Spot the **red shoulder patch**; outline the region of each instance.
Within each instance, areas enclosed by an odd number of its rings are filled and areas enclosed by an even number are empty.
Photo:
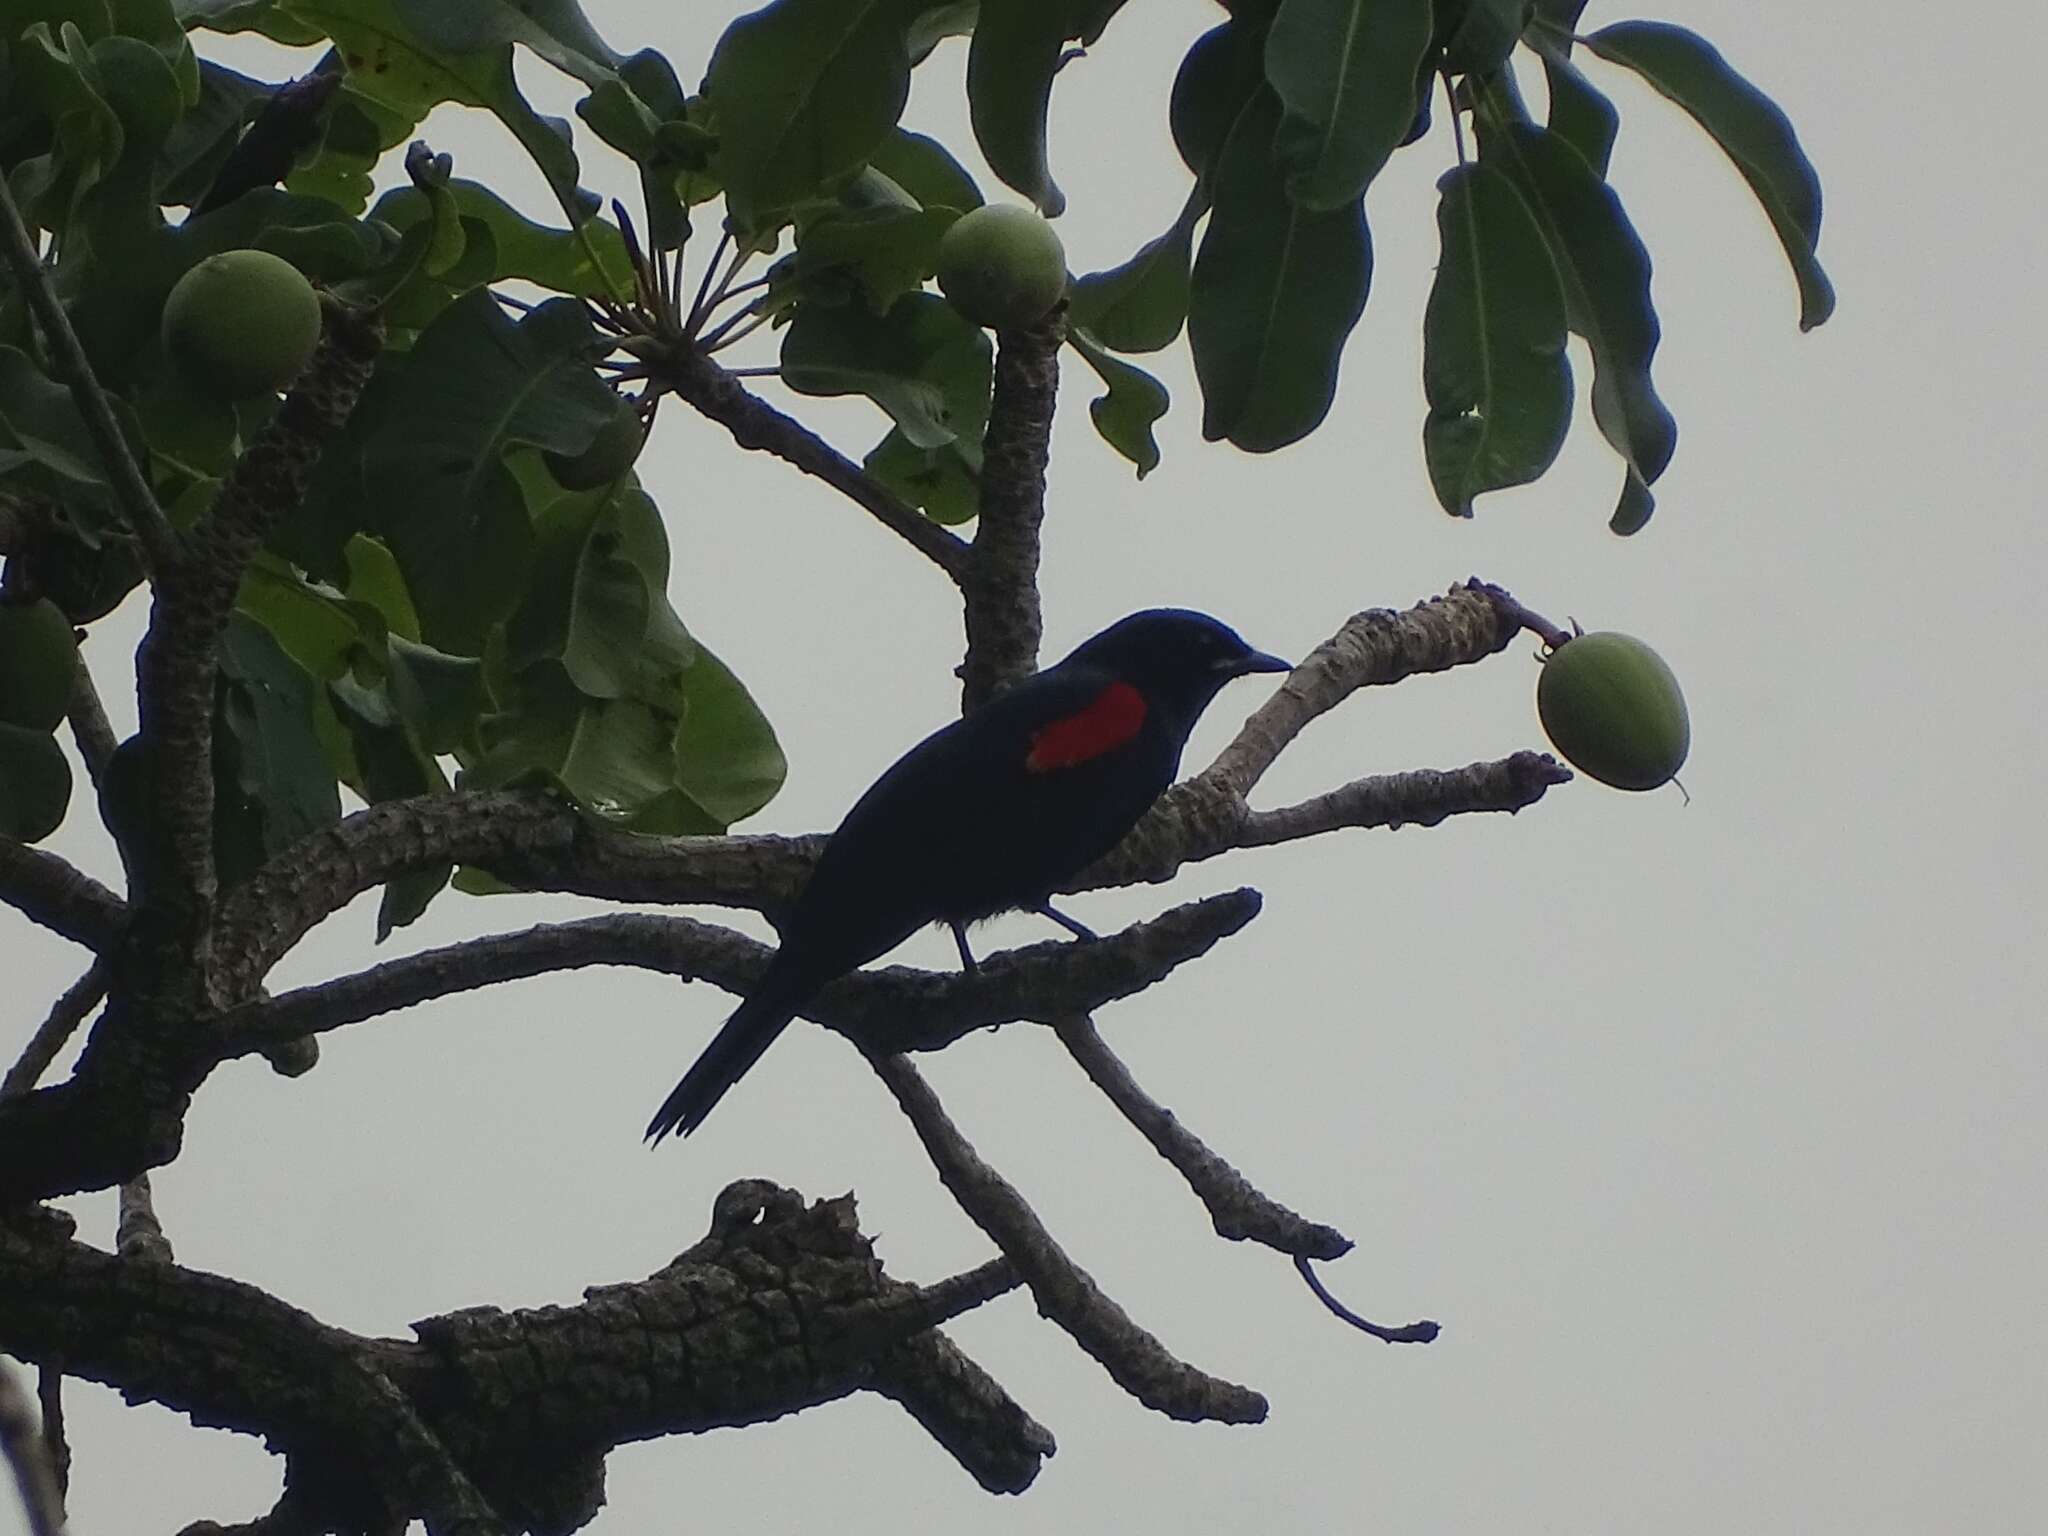
[[[1040,773],[1078,765],[1127,744],[1138,736],[1147,713],[1145,698],[1137,688],[1125,682],[1113,682],[1080,711],[1054,721],[1034,733],[1025,764],[1028,772]]]

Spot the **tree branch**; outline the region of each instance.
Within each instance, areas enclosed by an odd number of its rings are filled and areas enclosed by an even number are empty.
[[[22,1053],[0,1084],[0,1102],[32,1091],[79,1026],[106,996],[108,969],[104,960],[96,958],[80,977],[60,995]]]
[[[811,431],[750,392],[721,365],[693,348],[682,348],[664,355],[655,376],[661,386],[728,431],[741,448],[768,452],[843,493],[959,583],[968,562],[969,547],[960,539],[924,516]]]
[[[122,831],[138,840],[135,896],[155,930],[141,936],[147,952],[178,954],[203,969],[203,956],[196,954],[214,895],[212,721],[218,644],[249,560],[281,517],[300,501],[324,444],[346,421],[370,375],[382,340],[378,321],[330,300],[325,303],[326,326],[315,356],[277,414],[231,469],[205,518],[186,540],[182,554],[156,571],[150,622],[137,656],[137,684],[147,815]]]
[[[0,1360],[0,1451],[10,1466],[34,1536],[61,1536],[65,1526],[64,1504],[28,1396],[11,1366]]]
[[[58,856],[0,836],[0,901],[17,908],[34,922],[95,951],[112,946],[127,915],[127,905],[111,891]]]
[[[1063,1329],[1133,1397],[1155,1410],[1184,1421],[1262,1422],[1268,1403],[1258,1392],[1211,1376],[1178,1359],[1113,1301],[1066,1255],[1018,1191],[982,1159],[950,1120],[936,1096],[905,1056],[871,1053],[868,1059],[907,1115],[950,1194],[1022,1273],[1044,1315]]]
[[[68,1371],[189,1414],[198,1423],[259,1435],[288,1458],[287,1488],[324,1519],[374,1528],[423,1516],[434,1530],[577,1530],[602,1503],[602,1458],[618,1443],[758,1422],[869,1388],[903,1401],[984,1485],[1022,1488],[1051,1449],[1049,1436],[996,1390],[972,1391],[972,1367],[935,1345],[934,1325],[1015,1286],[1015,1273],[1001,1260],[925,1289],[888,1278],[859,1229],[851,1196],[807,1205],[792,1192],[749,1180],[719,1195],[709,1235],[647,1280],[591,1288],[580,1305],[514,1310],[475,1306],[413,1325],[418,1342],[362,1337],[325,1325],[250,1285],[168,1264],[133,1264],[72,1240],[64,1223],[33,1210],[0,1227],[0,1348],[31,1360],[62,1358]]]
[[[1257,1190],[1247,1179],[1142,1090],[1121,1060],[1112,1052],[1086,1014],[1062,1018],[1055,1027],[1062,1042],[1093,1083],[1181,1176],[1209,1211],[1217,1234],[1229,1240],[1252,1240],[1291,1255],[1328,1259],[1339,1257],[1354,1247],[1351,1240],[1333,1227],[1309,1221]]]
[[[1042,630],[1038,576],[1050,436],[1056,405],[1059,353],[1066,332],[1064,303],[1032,327],[999,334],[990,417],[984,437],[978,521],[962,582],[967,651],[962,668],[964,714],[1036,669]]]
[[[868,1048],[892,1051],[936,1050],[979,1028],[1026,1020],[1048,1023],[1077,1007],[1095,1008],[1154,984],[1247,924],[1260,908],[1257,892],[1241,890],[1188,904],[1094,942],[1051,941],[988,957],[977,971],[966,975],[893,967],[842,976],[805,1005],[802,1014]],[[221,1061],[479,987],[592,965],[630,965],[713,984],[742,996],[757,982],[774,951],[735,931],[685,918],[648,914],[614,914],[477,939],[435,949],[239,1008],[220,1020],[214,1052]]]

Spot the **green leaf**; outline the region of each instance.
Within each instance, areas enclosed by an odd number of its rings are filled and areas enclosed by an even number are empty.
[[[899,118],[908,95],[910,63],[905,41],[906,0],[777,0],[732,22],[714,49],[703,88],[714,114],[718,145],[712,168],[726,189],[730,214],[741,228],[768,227],[769,216],[812,195],[866,163]]]
[[[114,492],[102,469],[99,453],[77,412],[69,390],[46,376],[26,354],[10,346],[0,346],[0,483],[37,492],[71,509],[93,513],[86,521],[96,530],[120,524]],[[114,402],[128,434],[132,450],[143,451],[143,432],[124,402]]]
[[[986,333],[962,319],[947,302],[933,294],[915,293],[900,299],[885,315],[876,316],[859,307],[800,306],[785,336],[781,353],[782,381],[797,392],[816,395],[865,394],[888,412],[913,445],[928,449],[962,438],[978,439],[986,421],[992,377],[992,350]]]
[[[1065,198],[1051,177],[1046,154],[1047,120],[1054,76],[1060,68],[1069,38],[1092,45],[1124,0],[982,0],[969,51],[967,85],[972,129],[992,172],[1031,201],[1049,218],[1064,211]]]
[[[388,638],[388,691],[401,718],[410,726],[422,749],[430,754],[450,753],[467,744],[488,702],[481,660],[453,656],[394,634]]]
[[[1069,316],[1071,325],[1089,330],[1099,344],[1117,351],[1143,353],[1162,349],[1178,338],[1187,316],[1193,231],[1207,201],[1193,192],[1169,231],[1149,242],[1121,266],[1077,278],[1069,286]]]
[[[345,677],[329,684],[330,705],[347,734],[354,766],[350,786],[369,803],[443,792],[449,787],[441,768],[408,730],[398,707],[386,692]],[[408,872],[386,883],[377,918],[376,941],[381,943],[392,931],[415,920],[450,879],[451,865],[442,862]]]
[[[1285,107],[1275,143],[1275,156],[1287,172],[1289,196],[1302,207],[1326,211],[1356,202],[1407,133],[1416,111],[1418,68],[1432,37],[1432,11],[1429,0],[1283,0],[1266,40],[1264,73]]]
[[[699,644],[678,682],[683,707],[681,723],[674,739],[675,783],[711,820],[717,832],[757,811],[773,797],[786,778],[787,761],[768,722],[738,678],[711,652]]]
[[[646,576],[622,553],[615,499],[600,491],[563,497],[538,518],[534,582],[506,629],[506,664],[520,670],[541,659],[559,660],[577,690],[593,698],[621,698],[636,690],[653,599]]]
[[[419,622],[399,566],[387,546],[368,535],[357,533],[350,537],[342,550],[347,574],[345,592],[350,599],[374,608],[382,619],[388,633],[412,641],[419,640]]]
[[[1434,490],[1447,513],[1469,517],[1475,496],[1535,479],[1555,460],[1569,425],[1572,397],[1563,295],[1538,225],[1506,176],[1475,162],[1453,169],[1440,179],[1438,219],[1442,253],[1424,318],[1425,452]]]
[[[1362,206],[1313,213],[1290,202],[1271,144],[1280,111],[1275,99],[1265,95],[1244,113],[1226,141],[1214,178],[1215,205],[1192,274],[1188,328],[1193,358],[1205,401],[1203,434],[1254,452],[1271,451],[1306,436],[1324,419],[1334,398],[1340,350],[1364,308],[1371,277],[1371,246]]]
[[[960,438],[930,449],[917,447],[896,427],[863,459],[866,470],[890,490],[940,524],[957,525],[970,521],[979,514],[979,446]],[[973,449],[973,464],[965,450]]]
[[[1152,428],[1168,409],[1171,400],[1165,387],[1148,373],[1110,354],[1089,331],[1075,326],[1067,338],[1101,377],[1108,391],[1090,403],[1090,416],[1100,436],[1134,465],[1140,480],[1160,463],[1160,451]]]
[[[398,11],[417,36],[438,51],[455,54],[472,53],[511,43],[521,44],[558,69],[594,87],[611,79],[620,59],[604,42],[574,0],[443,0],[398,0]]]
[[[67,810],[73,781],[66,755],[50,733],[0,722],[0,835],[24,843],[36,843],[57,830]]]
[[[1835,306],[1835,293],[1816,256],[1823,207],[1819,177],[1799,144],[1790,120],[1770,98],[1736,72],[1707,40],[1683,28],[1655,22],[1622,22],[1602,29],[1584,40],[1597,56],[1632,69],[1695,118],[1730,157],[1759,200],[1791,263],[1800,292],[1802,331],[1824,324]]]
[[[1662,333],[1651,297],[1651,263],[1616,194],[1575,149],[1547,130],[1481,110],[1480,162],[1494,166],[1510,179],[1537,220],[1563,286],[1569,329],[1586,339],[1593,358],[1592,404],[1599,429],[1627,462],[1631,477],[1616,515],[1638,523],[1647,518],[1648,485],[1660,477],[1676,447],[1677,425],[1655,390],[1650,367]]]
[[[525,496],[504,461],[508,449],[523,445],[569,453],[579,452],[616,409],[616,398],[589,370],[593,334],[579,304],[565,298],[547,301],[515,324],[480,290],[455,302],[422,334],[387,390],[379,393],[363,451],[364,524],[395,553],[421,620],[421,639],[451,654],[479,655],[488,629],[516,605],[530,566],[533,537]]]
[[[888,177],[925,208],[950,207],[964,213],[982,205],[984,200],[971,175],[943,145],[933,138],[896,127],[876,146],[868,164]]]
[[[898,299],[917,290],[935,272],[939,241],[959,214],[948,208],[931,209],[874,207],[846,210],[806,224],[797,243],[796,275],[805,282],[828,274],[842,274],[858,285],[871,311],[885,314]]]
[[[483,281],[495,282],[510,278],[523,279],[560,293],[587,296],[630,292],[632,279],[630,263],[620,231],[608,221],[593,218],[575,229],[556,228],[529,220],[482,183],[458,178],[449,181],[444,189],[464,218],[478,220],[491,230],[495,260]],[[406,186],[384,194],[370,215],[402,232],[428,217],[429,201],[416,187]]]
[[[247,568],[237,601],[238,610],[261,624],[291,659],[313,677],[327,682],[348,673],[359,652],[382,653],[387,633],[382,615],[375,609],[303,577],[274,555],[260,553]]]

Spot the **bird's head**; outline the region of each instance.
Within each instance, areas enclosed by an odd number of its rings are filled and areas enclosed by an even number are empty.
[[[1292,664],[1250,646],[1234,629],[1207,615],[1189,610],[1162,608],[1135,612],[1086,641],[1069,657],[1067,662],[1101,667],[1129,682],[1154,699],[1170,699],[1192,713],[1198,713],[1227,681],[1255,672],[1286,672]]]

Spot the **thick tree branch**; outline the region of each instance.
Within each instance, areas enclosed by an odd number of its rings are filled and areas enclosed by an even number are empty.
[[[1291,1255],[1330,1259],[1350,1251],[1354,1243],[1333,1227],[1309,1221],[1256,1189],[1246,1178],[1182,1124],[1174,1113],[1147,1096],[1086,1015],[1074,1015],[1057,1022],[1058,1036],[1095,1085],[1183,1178],[1209,1211],[1217,1234],[1229,1240],[1252,1240]]]
[[[691,347],[665,354],[655,375],[660,385],[727,430],[740,447],[770,453],[843,493],[959,583],[967,566],[969,548],[960,538],[932,522],[811,431],[751,393],[720,364]]]
[[[128,910],[117,895],[58,856],[0,836],[0,901],[17,908],[34,922],[93,950],[105,950],[114,943]]]
[[[933,1326],[1014,1287],[1017,1277],[1002,1260],[926,1289],[889,1279],[858,1229],[851,1197],[808,1205],[791,1192],[750,1180],[719,1196],[710,1235],[645,1281],[591,1288],[580,1305],[507,1311],[479,1306],[415,1324],[418,1342],[360,1337],[326,1325],[251,1286],[167,1263],[135,1264],[71,1241],[64,1223],[31,1211],[0,1227],[0,1349],[31,1360],[61,1358],[70,1372],[186,1413],[197,1422],[259,1435],[288,1458],[288,1488],[332,1522],[428,1518],[430,1529],[575,1531],[601,1503],[603,1455],[625,1441],[758,1422],[870,1387],[905,1403],[984,1485],[1020,1489],[1052,1447],[1046,1433],[999,1394],[977,1390],[958,1355],[932,1349]]]
[[[1056,404],[1059,356],[1065,333],[1064,304],[1032,326],[999,334],[991,412],[984,438],[977,531],[962,581],[966,643],[962,668],[964,714],[1037,669],[1042,630],[1038,577],[1050,436]]]
[[[184,950],[187,967],[203,968],[204,919],[214,896],[212,730],[217,649],[247,563],[281,517],[301,500],[324,443],[345,423],[373,368],[382,339],[378,321],[328,300],[324,334],[314,357],[272,421],[237,460],[203,521],[185,540],[178,558],[156,571],[149,627],[137,656],[141,785],[150,813],[115,831],[135,841],[136,900],[148,910],[151,930],[142,935],[145,961]]]
[[[1042,1314],[1062,1328],[1140,1403],[1184,1421],[1260,1422],[1267,1414],[1267,1401],[1256,1391],[1213,1377],[1178,1359],[1109,1297],[1063,1251],[1016,1188],[982,1160],[946,1114],[935,1094],[905,1056],[874,1053],[868,1058],[910,1120],[947,1190],[1023,1275]]]

